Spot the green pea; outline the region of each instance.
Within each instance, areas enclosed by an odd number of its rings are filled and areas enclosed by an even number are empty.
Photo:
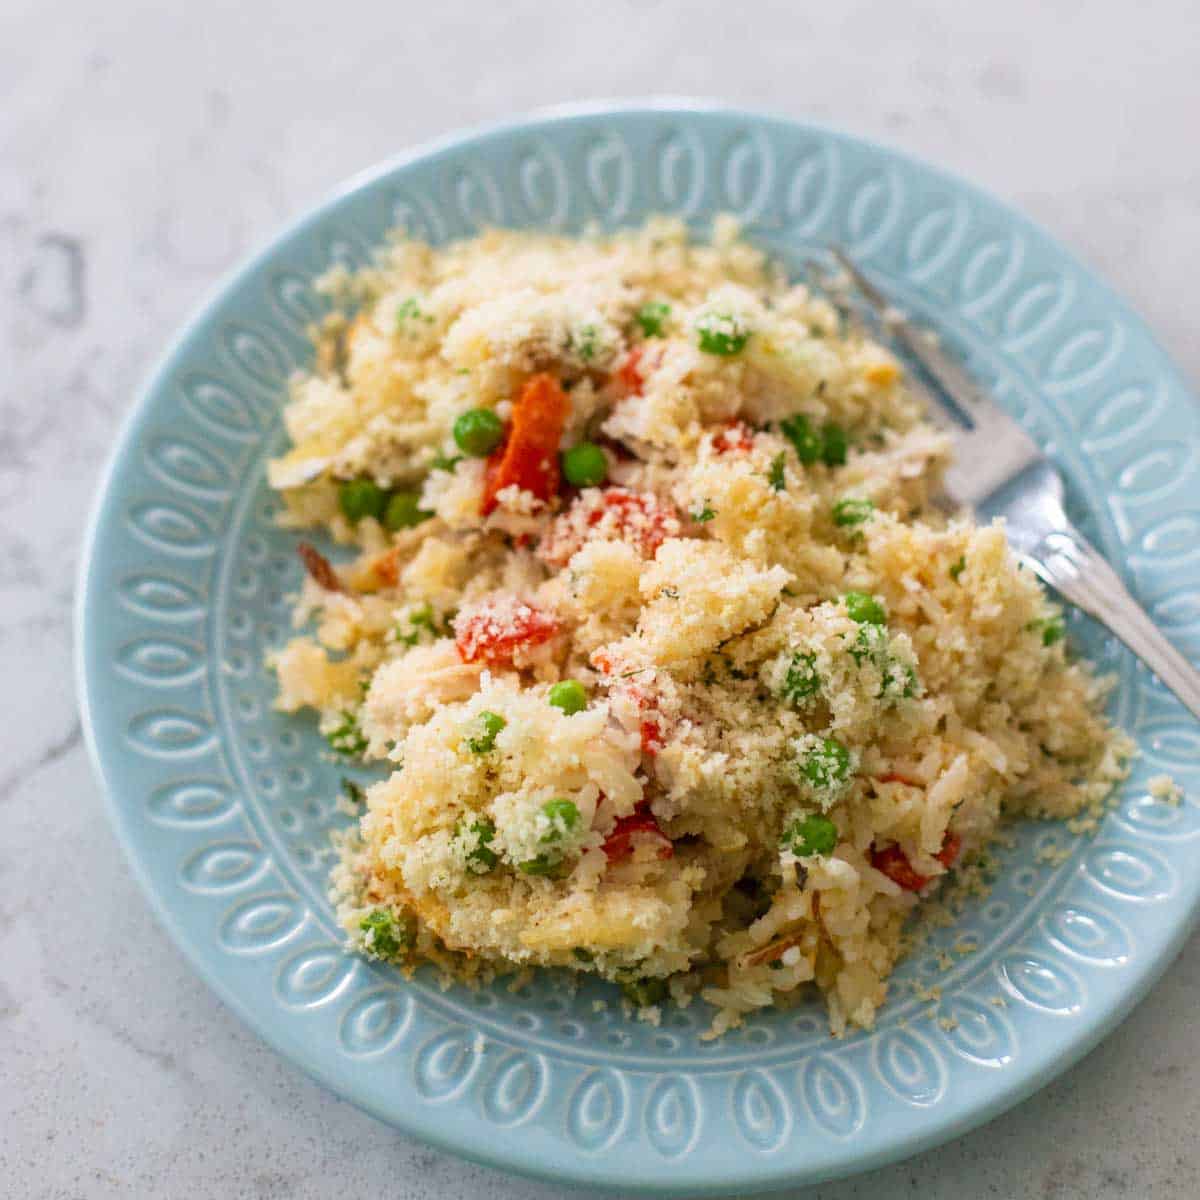
[[[835,423],[830,422],[823,425],[821,432],[822,442],[822,449],[821,456],[824,463],[829,466],[838,466],[846,464],[848,449],[848,438],[844,429]]]
[[[649,337],[662,336],[664,323],[671,311],[671,306],[663,301],[650,301],[643,305],[634,316],[644,336]]]
[[[608,474],[608,462],[603,450],[593,442],[582,442],[567,450],[562,456],[563,474],[568,483],[576,487],[596,487],[604,483]]]
[[[473,409],[461,414],[456,420],[453,427],[454,441],[463,452],[474,457],[486,457],[499,445],[504,435],[504,424],[494,411],[487,409]]]
[[[498,714],[490,711],[484,711],[479,714],[478,720],[482,731],[481,736],[469,738],[467,742],[468,748],[474,753],[480,754],[487,753],[493,750],[496,737],[506,726],[506,720]]]
[[[851,619],[861,624],[885,624],[887,619],[886,610],[880,601],[875,596],[862,592],[852,591],[845,594],[844,601],[847,612]]]
[[[834,503],[832,511],[834,524],[840,527],[852,527],[863,523],[868,520],[873,513],[875,506],[871,500],[863,498],[844,498]]]
[[[837,845],[838,833],[835,823],[824,815],[812,814],[794,819],[784,830],[781,844],[797,857],[804,857],[814,855],[829,855]]]
[[[554,684],[549,690],[548,699],[549,704],[559,709],[567,716],[573,715],[584,710],[587,706],[588,699],[586,690],[581,683],[573,679],[567,679]]]
[[[339,507],[348,520],[355,523],[368,516],[378,519],[383,515],[388,499],[388,493],[373,481],[365,477],[341,482],[338,491]]]
[[[393,961],[401,957],[411,947],[413,940],[413,931],[411,927],[399,921],[389,909],[379,908],[373,910],[360,920],[359,929],[364,934],[363,947],[373,957]]]
[[[420,497],[417,492],[399,491],[391,494],[383,513],[383,523],[388,530],[393,532],[414,527],[433,516],[431,512],[419,508]]]
[[[726,314],[710,314],[701,318],[696,325],[699,348],[704,352],[718,356],[727,357],[740,353],[747,343],[750,335],[733,316]]]
[[[800,706],[806,701],[819,693],[821,686],[821,679],[816,667],[816,653],[808,652],[794,654],[786,673],[782,691],[785,699],[796,706]]]
[[[825,738],[806,753],[799,766],[801,775],[814,789],[826,791],[845,781],[849,771],[850,757],[848,749],[835,739]]]

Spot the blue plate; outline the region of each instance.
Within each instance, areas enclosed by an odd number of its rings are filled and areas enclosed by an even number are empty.
[[[437,244],[493,224],[568,230],[627,224],[666,210],[704,227],[715,211],[737,213],[752,239],[789,262],[835,238],[879,275],[908,308],[956,345],[1064,468],[1075,516],[1185,653],[1200,655],[1199,414],[1177,373],[1137,317],[1041,230],[971,186],[893,151],[827,129],[686,102],[562,111],[439,142],[362,176],[270,244],[209,300],[168,351],[125,425],[93,515],[79,593],[78,684],[92,751],[119,836],[161,920],[204,978],[270,1044],[339,1094],[417,1137],[473,1159],[553,1179],[688,1196],[816,1181],[885,1163],[961,1133],[1013,1105],[1080,1057],[1123,1017],[1173,957],[1190,929],[1200,900],[1200,730],[1115,640],[1079,618],[1070,624],[1088,653],[1121,677],[1111,710],[1143,750],[1118,807],[1090,841],[1043,823],[1022,828],[995,890],[900,968],[876,1030],[832,1041],[817,1005],[757,1015],[719,1042],[700,1041],[708,1016],[696,1008],[667,1014],[660,1029],[625,1020],[600,984],[574,993],[548,975],[519,992],[449,990],[346,955],[324,892],[339,770],[322,759],[311,723],[275,714],[263,654],[287,636],[290,594],[301,581],[292,538],[278,531],[263,464],[285,444],[279,414],[287,375],[310,358],[303,330],[322,310],[310,284],[333,263],[359,264],[397,222]],[[1190,797],[1176,808],[1150,798],[1145,780],[1171,771]],[[968,955],[946,950],[967,939],[981,947]]]

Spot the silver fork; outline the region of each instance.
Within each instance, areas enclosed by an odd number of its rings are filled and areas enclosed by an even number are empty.
[[[1067,518],[1063,505],[1064,486],[1059,473],[1024,430],[993,401],[959,362],[943,351],[934,337],[907,320],[841,248],[833,247],[833,255],[875,313],[884,331],[915,359],[961,411],[956,414],[935,395],[943,423],[954,428],[956,460],[943,479],[947,496],[955,504],[972,508],[983,518],[1004,517],[1010,545],[1042,580],[1074,604],[1104,624],[1138,656],[1198,719],[1200,715],[1200,672],[1175,649],[1127,590],[1117,573]]]

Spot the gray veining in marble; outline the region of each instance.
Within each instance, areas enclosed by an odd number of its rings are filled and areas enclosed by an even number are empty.
[[[172,331],[217,279],[281,222],[299,213],[344,177],[414,142],[462,125],[562,100],[652,93],[718,94],[734,102],[827,120],[895,143],[965,174],[1029,211],[1102,273],[1144,314],[1194,384],[1199,384],[1200,164],[1194,133],[1200,106],[1200,10],[1193,0],[1077,3],[1065,0],[790,3],[654,0],[595,3],[282,3],[5,0],[0,22],[0,812],[0,1192],[20,1198],[393,1196],[396,1200],[548,1198],[563,1192],[458,1162],[410,1141],[333,1098],[258,1043],[195,977],[151,917],[112,837],[84,754],[72,691],[70,610],[81,524],[104,456],[135,388]],[[1052,1087],[983,1129],[909,1162],[803,1193],[802,1200],[868,1197],[1182,1200],[1200,1195],[1196,1107],[1200,1089],[1200,939],[1195,938],[1122,1029]]]

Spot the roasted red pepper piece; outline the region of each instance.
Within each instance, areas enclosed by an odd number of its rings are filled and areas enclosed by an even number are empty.
[[[662,732],[658,722],[653,720],[643,720],[640,725],[641,750],[645,753],[653,756],[663,747],[664,743]]]
[[[720,432],[713,437],[713,448],[716,454],[723,454],[729,452],[747,452],[753,448],[753,435],[751,430],[744,422],[735,419],[727,422]]]
[[[907,857],[897,844],[882,850],[872,850],[871,855],[872,866],[886,875],[902,888],[910,891],[919,892],[929,883],[932,877],[921,875],[912,866]],[[941,849],[935,857],[948,869],[956,861],[961,850],[961,839],[955,834],[947,832]]]
[[[616,373],[619,380],[627,392],[631,395],[641,395],[644,381],[640,369],[640,365],[643,353],[643,347],[634,347],[629,352]]]
[[[548,501],[559,491],[560,477],[558,450],[569,411],[569,398],[559,383],[549,374],[541,373],[528,380],[513,408],[512,419],[506,440],[490,457],[487,465],[481,513],[486,516],[495,509],[499,492],[513,484],[543,501]]]
[[[882,783],[889,783],[898,782],[915,788],[919,788],[923,786],[921,782],[910,778],[900,773],[892,772],[880,776],[874,777],[877,782]]]
[[[636,834],[651,835],[659,839],[660,844],[656,851],[658,857],[663,860],[673,856],[673,845],[660,828],[647,803],[642,801],[632,814],[618,819],[613,829],[604,842],[603,849],[610,862],[618,861],[631,855],[633,851],[633,839]]]
[[[561,567],[590,539],[621,540],[633,546],[643,558],[652,559],[663,541],[681,534],[681,524],[673,506],[650,493],[639,493],[620,486],[611,486],[601,492],[591,489],[576,498],[568,510],[555,520],[539,549],[539,556],[550,565]]]
[[[463,662],[482,662],[492,664],[510,662],[518,651],[544,643],[554,637],[560,630],[559,622],[552,616],[523,601],[503,598],[483,601],[471,609],[459,614],[454,623],[456,648]]]

